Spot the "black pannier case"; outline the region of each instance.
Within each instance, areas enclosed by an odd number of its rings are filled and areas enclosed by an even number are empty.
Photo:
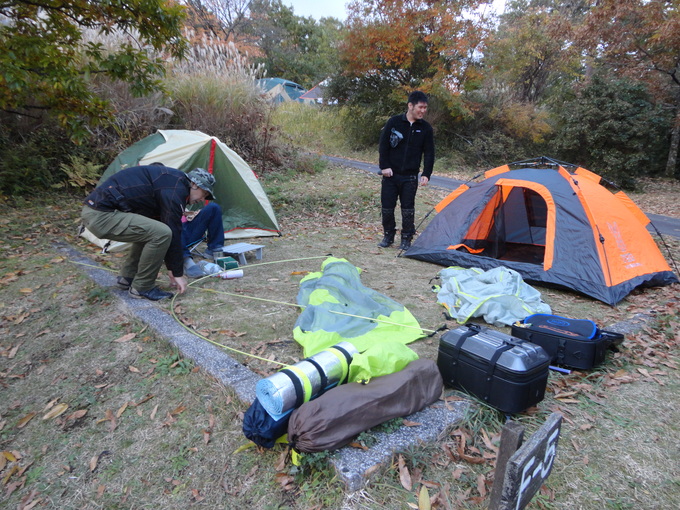
[[[437,363],[445,384],[451,387],[467,391],[494,407],[505,413],[518,413],[540,402],[544,397],[548,376],[550,358],[542,348],[531,343],[494,330],[473,324],[469,324],[450,331],[443,335],[440,340]]]
[[[512,326],[512,335],[539,345],[549,354],[552,363],[575,369],[590,369],[602,363],[605,359],[606,351],[610,348],[615,349],[624,339],[622,334],[599,329],[593,321],[581,319],[575,319],[545,314],[533,314]]]

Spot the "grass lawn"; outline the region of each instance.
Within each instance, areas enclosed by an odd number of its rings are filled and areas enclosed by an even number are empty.
[[[432,508],[485,508],[493,478],[493,467],[504,416],[479,404],[462,425],[431,445],[420,445],[400,454],[362,490],[348,495],[333,475],[325,455],[306,455],[301,468],[291,466],[284,449],[236,451],[247,442],[240,429],[246,405],[190,361],[183,358],[144,324],[137,321],[109,290],[94,285],[77,266],[57,254],[53,242],[69,242],[101,264],[115,271],[121,256],[103,254],[76,236],[80,206],[78,197],[60,195],[31,200],[7,201],[0,218],[0,507],[80,509],[175,508],[419,508],[419,495],[427,493]],[[533,432],[552,411],[562,413],[564,420],[553,474],[528,508],[569,509],[643,509],[680,507],[680,453],[677,446],[680,412],[675,404],[680,387],[678,287],[636,291],[614,308],[572,293],[540,289],[555,314],[593,319],[603,326],[623,321],[639,321],[640,331],[627,336],[622,349],[594,371],[568,374],[551,373],[545,401],[515,418]],[[380,250],[379,183],[375,177],[346,167],[331,166],[321,172],[286,176],[266,175],[263,183],[275,208],[284,235],[262,240],[266,265],[248,264],[238,280],[205,279],[175,301],[180,320],[223,345],[283,364],[298,361],[302,354],[291,334],[298,312],[294,305],[299,281],[307,272],[318,271],[325,255],[345,258],[362,269],[362,283],[406,305],[425,328],[435,329],[446,322],[430,286],[440,267],[396,256],[396,249]],[[646,212],[668,214],[680,194],[675,184],[649,181],[646,194],[633,196]],[[418,192],[417,217],[422,218],[447,192],[428,186]],[[277,369],[278,365],[231,351],[233,357],[263,376]],[[421,357],[437,358],[437,337],[410,344]],[[680,240],[666,238],[676,260],[680,260]],[[639,314],[652,315],[654,322],[644,326]],[[263,297],[273,302],[254,301],[248,297]]]

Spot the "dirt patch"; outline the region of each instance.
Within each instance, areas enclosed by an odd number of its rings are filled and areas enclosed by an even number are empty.
[[[649,213],[663,215],[675,218],[680,218],[680,208],[678,205],[677,199],[680,194],[680,181],[673,179],[644,179],[639,182],[640,191],[628,194],[634,201],[644,212]]]
[[[402,454],[365,491],[345,496],[323,459],[312,459],[298,469],[285,462],[284,450],[235,452],[246,443],[240,428],[245,405],[133,318],[110,290],[95,286],[78,267],[54,252],[53,241],[67,241],[114,271],[120,257],[102,254],[75,236],[80,205],[78,198],[59,196],[54,200],[17,203],[0,213],[0,450],[0,490],[7,505],[42,508],[186,508],[190,506],[280,508],[393,508],[396,500],[416,506],[423,487],[428,491],[433,508],[483,508],[487,499],[500,429],[505,417],[482,405],[460,428],[433,445],[422,445]],[[545,299],[557,314],[592,318],[605,325],[651,313],[659,325],[626,338],[623,350],[591,374],[551,375],[547,398],[534,409],[517,417],[531,432],[554,410],[564,414],[563,433],[553,476],[529,508],[677,508],[677,414],[672,405],[678,386],[677,288],[638,290],[614,308],[571,293],[543,289]],[[441,267],[397,256],[397,249],[378,249],[380,234],[378,180],[354,170],[334,167],[320,174],[265,182],[281,223],[283,237],[257,240],[265,246],[263,264],[250,261],[241,280],[203,280],[175,301],[180,320],[209,338],[241,352],[229,354],[263,376],[279,366],[253,356],[288,364],[301,358],[301,350],[292,337],[292,328],[299,312],[294,300],[305,272],[317,271],[327,254],[345,258],[362,269],[362,283],[406,305],[424,328],[433,330],[447,322],[430,286]],[[417,211],[420,218],[448,192],[431,187],[419,190]],[[437,336],[410,344],[423,357],[436,358]],[[412,486],[404,488],[404,469],[410,475]],[[677,259],[680,243],[670,242]],[[462,398],[449,390],[446,398]]]

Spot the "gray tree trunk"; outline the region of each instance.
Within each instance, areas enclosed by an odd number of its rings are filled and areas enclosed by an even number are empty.
[[[666,167],[666,177],[671,178],[675,178],[677,166],[678,153],[680,146],[680,104],[676,110],[676,118],[671,133],[671,138],[669,154]]]

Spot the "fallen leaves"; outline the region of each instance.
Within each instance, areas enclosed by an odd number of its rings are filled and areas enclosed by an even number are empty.
[[[129,404],[127,402],[121,406],[118,410],[115,415],[117,419],[120,418],[127,408]]]
[[[109,421],[109,431],[112,432],[116,429],[117,425],[116,417],[115,416],[113,412],[109,409],[108,408],[105,412],[105,416],[104,418],[97,421],[97,424]]]
[[[454,456],[461,460],[474,464],[481,464],[489,461],[483,457],[479,449],[472,444],[472,436],[470,432],[460,427],[451,434],[454,439],[456,439],[456,451],[451,451]]]
[[[123,336],[113,340],[113,342],[118,343],[122,343],[127,342],[135,338],[136,337],[136,333],[129,333]]]
[[[97,455],[93,456],[90,460],[88,465],[90,472],[95,472],[95,471],[99,465],[100,462],[103,457],[112,453],[108,450],[104,450]]]
[[[404,457],[400,454],[398,458],[398,465],[399,477],[401,485],[405,489],[410,492],[412,489],[412,481],[410,473],[405,463]]]
[[[28,414],[20,419],[16,426],[19,430],[23,428],[34,418],[37,413],[35,412],[31,412]]]
[[[9,464],[9,468],[4,474],[2,478],[2,483],[5,487],[5,498],[9,497],[15,490],[22,488],[25,484],[27,479],[25,475],[26,471],[32,466],[33,461],[23,466],[19,464],[23,457],[17,451],[2,451],[0,454],[0,471],[3,471]],[[27,495],[22,501],[18,508],[27,508],[24,505],[32,501],[35,496],[35,493],[29,498]],[[10,482],[13,478],[14,480]]]
[[[8,357],[9,359],[13,359],[16,355],[18,351],[18,350],[22,344],[21,342],[20,342],[9,351]]]
[[[40,503],[43,499],[35,497],[39,494],[38,493],[37,489],[35,489],[22,498],[18,507],[16,508],[19,510],[30,510]]]
[[[215,423],[216,422],[214,414],[213,414],[211,408],[210,411],[208,422],[208,426],[207,428],[203,430],[203,434],[204,444],[206,444],[207,445],[210,441],[213,429],[214,429]]]
[[[69,406],[65,403],[60,403],[56,405],[48,412],[42,417],[42,420],[46,420],[53,419],[59,416],[68,410]]]
[[[294,477],[283,473],[277,473],[275,478],[284,491],[289,492],[295,490]]]
[[[426,486],[422,485],[419,493],[418,500],[418,510],[430,510],[432,506],[430,500],[429,493]]]

